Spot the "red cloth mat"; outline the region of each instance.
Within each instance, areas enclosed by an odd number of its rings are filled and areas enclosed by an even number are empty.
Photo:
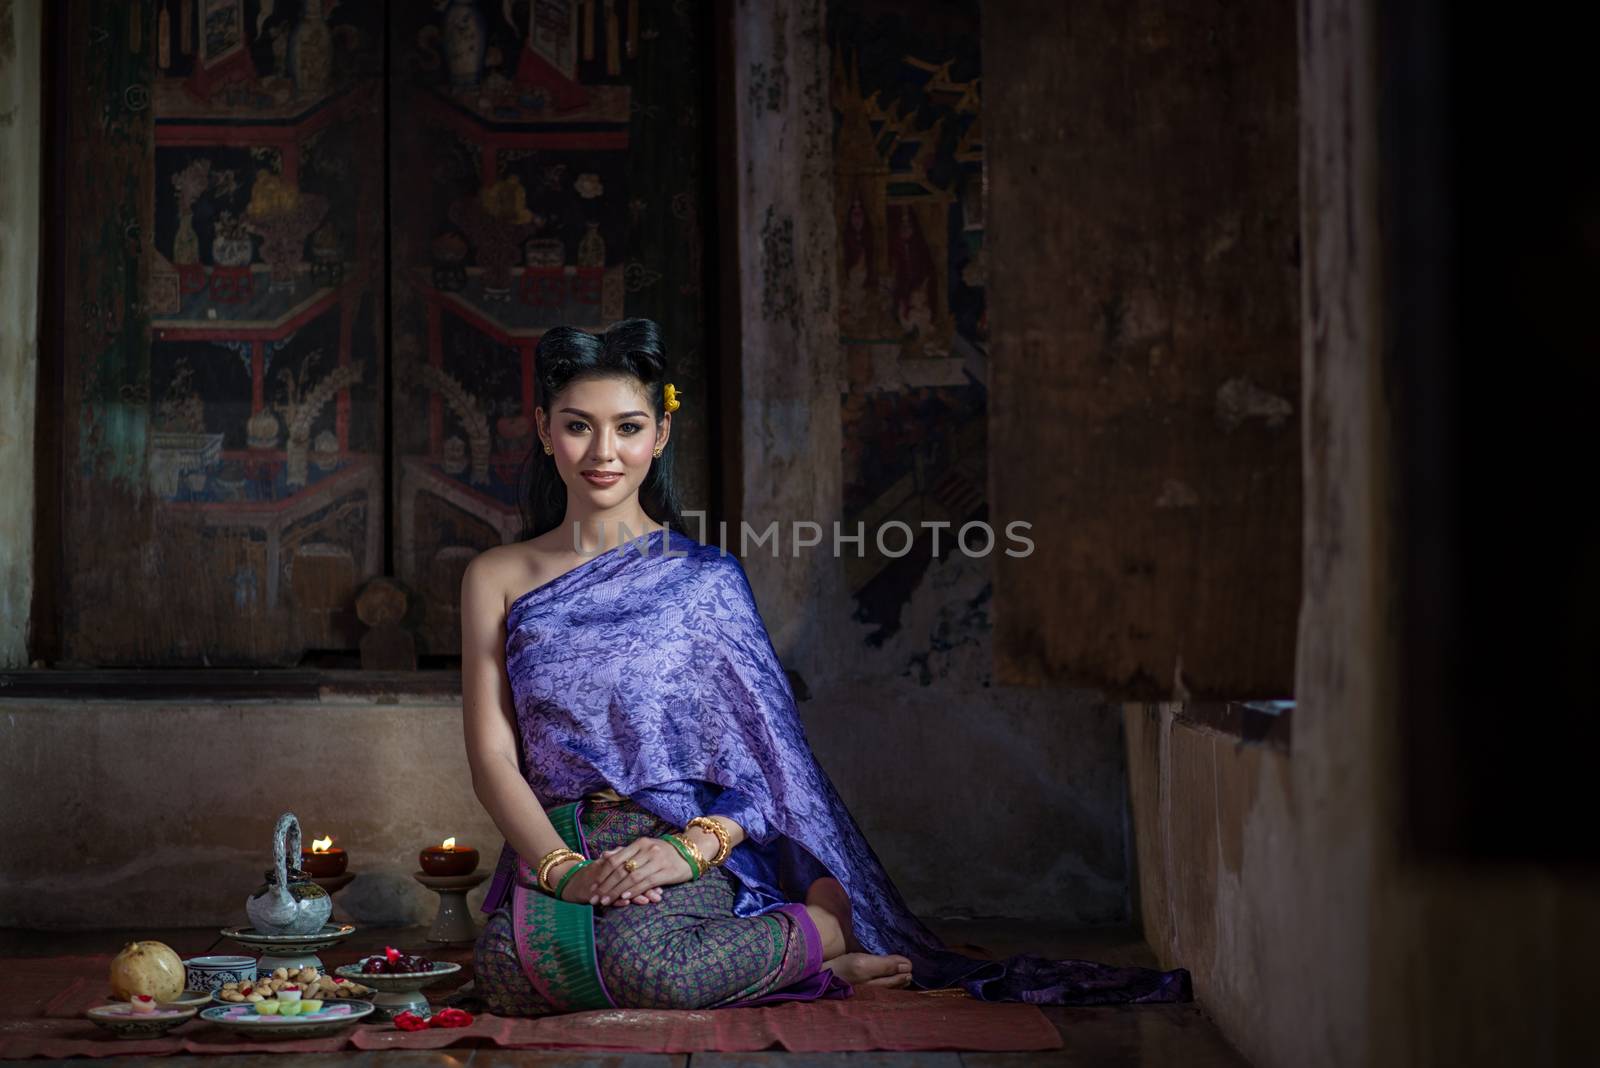
[[[110,997],[109,971],[112,955],[100,955],[10,958],[0,959],[0,1018],[34,1018],[45,1017],[79,1019],[89,1007],[105,1003]]]
[[[796,1052],[962,1050],[1021,1051],[1056,1049],[1063,1045],[1058,1031],[1035,1005],[1020,1003],[986,1003],[968,997],[858,986],[850,998],[712,1010],[597,1010],[551,1017],[516,1019],[480,1014],[469,1028],[402,1032],[389,1025],[359,1025],[324,1039],[257,1041],[199,1021],[190,1021],[159,1039],[122,1040],[84,1020],[0,1018],[0,1059],[262,1052],[292,1053],[398,1049],[429,1050],[458,1045],[515,1049],[583,1049],[652,1052],[756,1051],[775,1047]]]

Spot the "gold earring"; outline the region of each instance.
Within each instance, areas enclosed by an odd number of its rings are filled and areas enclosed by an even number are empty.
[[[547,441],[544,445],[544,452],[548,455],[553,455],[553,448]]]
[[[659,458],[662,454],[662,447],[657,447],[653,453],[654,457]]]

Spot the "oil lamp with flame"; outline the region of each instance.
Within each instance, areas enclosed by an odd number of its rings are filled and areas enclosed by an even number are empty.
[[[333,878],[344,874],[348,865],[348,855],[344,849],[332,846],[333,840],[331,836],[313,839],[310,849],[302,849],[301,868],[314,878]]]
[[[419,853],[419,863],[424,873],[431,876],[462,876],[470,874],[477,869],[479,862],[478,850],[470,846],[457,844],[456,837],[445,838],[441,845],[427,847]]]
[[[478,850],[470,846],[458,844],[455,837],[447,837],[441,845],[424,848],[418,856],[422,870],[414,873],[413,877],[418,883],[439,895],[440,900],[438,912],[428,934],[428,941],[441,944],[468,945],[475,941],[478,931],[466,901],[467,894],[490,876],[488,871],[478,872],[479,856]]]

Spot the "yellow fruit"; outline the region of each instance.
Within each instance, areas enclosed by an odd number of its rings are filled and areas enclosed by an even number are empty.
[[[128,1000],[137,995],[148,995],[160,1003],[173,1001],[183,993],[185,981],[185,969],[181,958],[169,946],[157,941],[136,941],[126,945],[111,962],[110,981],[114,998]]]

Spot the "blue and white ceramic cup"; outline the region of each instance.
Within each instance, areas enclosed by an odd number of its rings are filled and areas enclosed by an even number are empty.
[[[186,988],[193,990],[217,991],[230,982],[253,982],[257,976],[257,963],[254,958],[243,956],[201,956],[184,961],[186,976]]]

